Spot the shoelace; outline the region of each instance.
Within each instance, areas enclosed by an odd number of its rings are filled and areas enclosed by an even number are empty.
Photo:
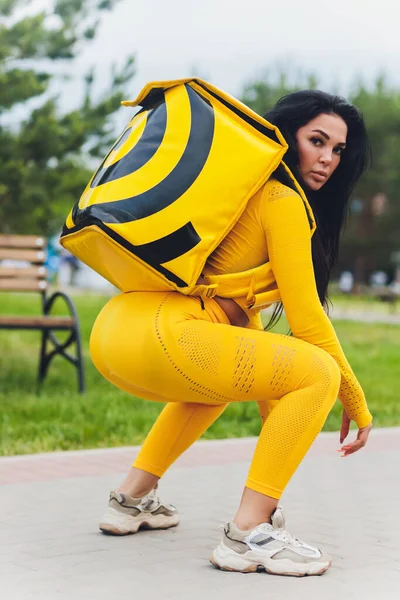
[[[160,501],[158,495],[156,491],[156,488],[152,489],[147,495],[142,498],[141,502],[142,506],[145,510],[149,510],[151,507],[154,511],[160,504]]]
[[[275,531],[279,532],[279,536],[282,541],[289,544],[294,546],[298,546],[301,544],[299,540],[292,535],[289,531],[284,528],[280,529],[281,528],[274,528],[274,532]],[[262,524],[257,528],[264,533],[269,534],[271,533],[271,524]]]

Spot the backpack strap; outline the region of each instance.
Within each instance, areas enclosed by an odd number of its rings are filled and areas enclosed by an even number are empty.
[[[239,273],[216,275],[203,275],[200,284],[195,286],[188,291],[189,295],[199,296],[203,298],[211,298],[217,295],[226,298],[237,298],[246,297],[245,304],[246,308],[262,308],[280,300],[279,293],[272,270],[270,261],[257,267]]]

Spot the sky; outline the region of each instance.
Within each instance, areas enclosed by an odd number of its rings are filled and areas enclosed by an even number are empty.
[[[96,68],[98,82],[94,92],[100,95],[109,80],[110,65],[114,62],[120,65],[128,54],[135,54],[137,71],[127,90],[127,97],[133,99],[147,81],[179,78],[196,74],[234,95],[239,95],[247,82],[262,77],[280,64],[295,78],[300,73],[315,73],[322,89],[347,94],[356,79],[361,77],[366,83],[371,83],[379,72],[385,71],[390,83],[400,87],[400,3],[396,0],[147,0],[121,0],[111,13],[105,12],[96,39],[87,45],[76,62],[73,71],[77,77],[92,65]],[[82,85],[74,79],[63,87],[62,105],[70,109],[81,98]],[[28,11],[51,5],[51,0],[33,0]]]
[[[400,86],[400,3],[396,0],[200,0],[124,0],[104,19],[97,39],[81,56],[81,64],[93,62],[103,64],[132,52],[136,54],[138,70],[132,91],[136,92],[149,80],[181,77],[196,70],[214,83],[232,93],[239,93],[243,84],[279,62],[298,70],[316,72],[326,85],[348,86],[352,78],[359,74],[370,81],[379,70],[385,70]]]

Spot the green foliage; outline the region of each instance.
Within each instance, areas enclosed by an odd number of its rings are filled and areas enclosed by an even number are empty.
[[[0,0],[0,16],[6,16],[4,17],[10,16],[12,12],[20,2],[16,2],[15,0]]]
[[[316,89],[318,84],[318,78],[312,73],[303,74],[299,72],[292,76],[288,67],[276,66],[278,67],[266,71],[263,79],[250,82],[245,85],[241,96],[241,100],[259,114],[262,115],[274,106],[279,99],[286,94],[303,89]]]
[[[389,87],[384,76],[378,76],[373,89],[367,89],[361,82],[353,92],[350,98],[363,112],[370,140],[373,158],[372,167],[360,182],[355,194],[359,204],[357,213],[353,215],[343,239],[342,256],[341,264],[345,267],[350,261],[358,265],[357,280],[366,281],[369,270],[376,268],[389,271],[394,267],[390,260],[392,252],[400,250],[400,196],[399,192],[400,178],[400,89]],[[380,215],[375,207],[375,198],[377,194],[384,194],[388,201]]]
[[[109,88],[99,97],[93,100],[93,88],[96,80],[93,68],[82,79],[83,102],[65,115],[60,113],[57,97],[52,96],[51,83],[56,80],[51,66],[59,61],[73,69],[71,59],[76,58],[84,44],[95,38],[102,12],[111,10],[118,0],[54,0],[52,8],[34,15],[16,19],[15,10],[29,4],[23,0],[0,0],[0,86],[2,90],[0,105],[0,232],[49,234],[59,230],[72,205],[80,196],[91,174],[89,156],[101,158],[116,137],[110,120],[120,105],[125,87],[135,73],[134,56],[127,57],[123,65],[111,67]],[[10,110],[22,104],[26,107],[24,117],[17,128],[8,126]],[[26,103],[35,97],[35,109]]]
[[[15,68],[5,72],[0,72],[0,84],[2,91],[0,102],[0,110],[1,112],[12,107],[16,103],[15,98],[17,97],[19,103],[29,99],[42,94],[46,91],[49,81],[51,78],[50,74],[37,72],[28,69],[24,70],[19,68]]]

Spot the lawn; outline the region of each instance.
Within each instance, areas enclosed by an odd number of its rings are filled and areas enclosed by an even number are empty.
[[[74,297],[81,321],[85,360],[87,391],[84,395],[77,394],[75,369],[59,357],[53,362],[40,396],[36,392],[36,375],[40,336],[38,332],[0,330],[1,367],[0,418],[0,455],[9,455],[60,450],[140,444],[161,408],[161,404],[140,400],[120,391],[102,378],[91,363],[88,351],[89,334],[96,316],[108,298],[90,294],[84,294]],[[397,394],[400,387],[400,326],[337,321],[335,327],[348,358],[365,390],[375,426],[387,426],[400,425],[400,404]],[[260,424],[256,403],[238,403],[229,407],[222,416],[205,434],[206,439],[258,435]],[[0,313],[5,314],[39,314],[39,301],[33,296],[2,294],[0,298]],[[327,431],[337,430],[340,426],[341,407],[338,401],[324,426]],[[283,319],[275,330],[287,333],[287,323]]]

